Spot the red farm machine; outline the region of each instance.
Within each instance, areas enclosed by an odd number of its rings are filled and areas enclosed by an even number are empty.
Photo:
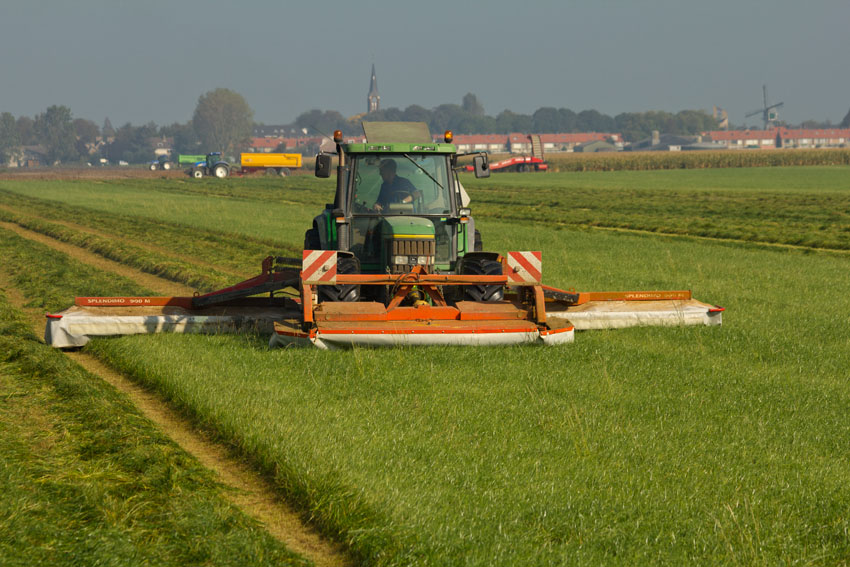
[[[531,148],[531,155],[516,155],[497,161],[489,163],[489,169],[493,172],[525,172],[548,171],[548,165],[544,159],[543,146],[539,135],[529,135],[528,138]],[[465,170],[469,172],[474,171],[474,165],[466,165]]]
[[[457,176],[459,155],[447,131],[444,143],[434,143],[424,123],[364,122],[365,143],[343,144],[341,133],[336,133],[336,195],[306,231],[302,258],[265,258],[260,275],[227,288],[195,297],[81,297],[66,311],[49,315],[44,340],[58,348],[80,347],[93,336],[162,332],[236,332],[245,329],[271,333],[270,346],[313,345],[322,348],[401,345],[500,345],[521,343],[558,344],[573,341],[575,330],[650,325],[720,325],[723,309],[693,299],[689,291],[614,292],[573,292],[542,285],[542,254],[536,251],[486,252],[468,206],[470,201]],[[316,160],[316,176],[331,176],[333,154],[319,154]],[[476,177],[487,177],[490,171],[486,154],[473,154],[473,167]]]

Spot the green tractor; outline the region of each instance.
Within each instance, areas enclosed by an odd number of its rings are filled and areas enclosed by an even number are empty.
[[[435,143],[425,123],[386,122],[363,122],[366,143],[343,143],[341,132],[334,132],[338,161],[335,199],[314,219],[312,227],[305,234],[304,250],[338,250],[337,274],[406,274],[418,266],[430,273],[472,275],[502,275],[502,266],[499,254],[484,252],[479,232],[475,230],[467,195],[458,179],[458,156],[473,155],[473,167],[476,177],[489,177],[487,154],[459,154],[451,141],[451,132],[446,132],[445,143]],[[503,300],[503,285],[467,285],[448,288],[449,300],[498,301]],[[319,301],[357,301],[361,299],[361,286],[349,285],[318,286]],[[364,300],[387,302],[392,293],[388,286],[362,286]],[[333,154],[321,153],[316,157],[316,177],[327,178],[331,175]]]

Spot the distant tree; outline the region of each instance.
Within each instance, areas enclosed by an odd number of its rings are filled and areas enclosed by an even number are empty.
[[[17,130],[16,121],[13,115],[8,112],[3,112],[0,116],[0,166],[6,165],[9,161],[14,150],[20,146],[20,138]]]
[[[850,110],[848,110],[848,112],[842,120],[839,125],[840,128],[850,128]]]
[[[565,133],[576,132],[578,123],[577,114],[569,108],[560,108],[558,111],[560,119],[561,132]]]
[[[75,146],[78,154],[85,156],[89,154],[89,149],[96,141],[101,132],[95,123],[86,119],[78,118],[73,121],[73,124],[76,138],[76,142]]]
[[[615,123],[614,119],[607,115],[602,114],[595,110],[584,110],[578,113],[576,117],[576,128],[582,132],[613,132],[615,129]]]
[[[643,139],[651,135],[652,125],[648,124],[643,113],[621,113],[614,118],[615,122],[615,129],[621,133],[626,141],[633,142]]]
[[[516,132],[525,133],[531,133],[533,129],[533,119],[530,115],[517,114],[509,110],[504,110],[495,118],[495,128],[494,133],[508,134]]]
[[[199,99],[192,120],[193,127],[207,152],[217,150],[232,155],[238,149],[248,145],[253,126],[253,111],[241,95],[228,89],[219,88],[202,95]]]
[[[115,136],[116,132],[111,123],[110,119],[106,116],[103,126],[101,130],[104,141]]]
[[[431,122],[429,123],[430,131],[438,133],[447,130],[452,130],[461,133],[463,132],[455,126],[467,115],[461,106],[454,104],[444,104],[435,108],[432,112]]]
[[[480,115],[475,115],[467,113],[456,121],[453,125],[453,131],[461,132],[467,134],[487,134],[492,133],[495,126],[495,120],[491,117]]]
[[[341,113],[334,111],[323,111],[316,109],[300,114],[296,119],[295,124],[300,129],[306,129],[309,135],[321,134],[329,137],[333,135],[333,131],[338,129],[348,133],[351,127]],[[375,120],[370,114],[369,119]]]
[[[472,93],[467,93],[462,100],[462,107],[464,111],[473,116],[485,116],[485,111],[483,105],[479,101],[476,95]]]
[[[423,107],[418,105],[410,105],[404,110],[402,119],[405,121],[420,122],[429,122],[431,118],[431,112]]]
[[[534,133],[557,133],[563,131],[560,124],[560,114],[558,110],[552,107],[543,107],[536,110],[532,116],[532,129]]]
[[[685,135],[699,135],[701,132],[719,129],[719,124],[718,120],[708,113],[700,110],[685,110],[677,113],[674,118],[674,125],[671,133]]]
[[[174,154],[198,154],[200,151],[200,141],[190,121],[184,124],[176,123],[166,126],[160,128],[160,134],[173,139],[172,150]]]
[[[391,107],[370,113],[363,119],[370,121],[403,121],[403,111],[402,111],[396,107]]]
[[[16,127],[21,145],[26,146],[35,145],[37,142],[35,133],[34,122],[32,118],[25,116],[19,116],[16,122]]]
[[[45,112],[36,116],[34,127],[38,142],[46,148],[48,163],[75,161],[79,156],[75,146],[76,138],[71,111],[69,107],[53,105],[47,108]]]
[[[154,152],[149,140],[158,135],[157,125],[151,122],[145,125],[136,127],[129,123],[122,126],[116,131],[113,142],[108,145],[107,156],[109,160],[115,162],[122,160],[132,163],[145,163],[154,159]]]

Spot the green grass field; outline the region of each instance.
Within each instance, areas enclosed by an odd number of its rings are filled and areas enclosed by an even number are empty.
[[[723,327],[631,329],[578,333],[574,344],[551,348],[416,348],[335,352],[265,349],[266,336],[139,336],[95,341],[88,350],[163,394],[192,419],[238,449],[256,468],[274,476],[281,492],[307,513],[325,533],[346,543],[366,565],[772,564],[841,565],[850,558],[850,424],[845,415],[850,404],[849,257],[844,251],[849,231],[850,188],[843,168],[809,167],[495,176],[488,180],[464,179],[488,250],[542,249],[546,284],[588,290],[692,288],[697,298],[726,307]],[[230,234],[263,245],[298,248],[306,225],[332,193],[332,185],[295,177],[280,180],[193,184],[167,181],[82,183],[0,181],[0,204],[23,216],[50,217],[50,201],[81,225],[91,222],[119,237],[133,234],[131,217],[155,219],[170,236],[160,242],[161,254],[179,253],[190,240]],[[85,285],[104,286],[96,276],[55,277],[60,261],[28,275],[20,259],[16,285],[34,295],[52,286],[51,309]],[[695,210],[721,228],[730,223],[724,242],[692,219]],[[613,232],[594,228],[639,228],[653,233]],[[809,249],[769,246],[776,242]]]
[[[4,293],[0,292],[0,513],[0,564],[5,566],[56,565],[119,565],[305,565],[304,560],[294,555],[230,503],[212,474],[168,439],[116,391],[37,339],[22,314],[10,305]],[[4,259],[3,271],[32,296],[41,295],[34,304],[56,304],[64,286],[49,285],[51,281],[69,281],[108,293],[143,293],[147,291],[127,281],[118,281],[80,266],[45,248],[0,231],[0,251]],[[32,269],[40,261],[50,264],[43,272]]]

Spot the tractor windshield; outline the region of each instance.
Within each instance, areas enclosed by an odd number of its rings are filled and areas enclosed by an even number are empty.
[[[355,159],[352,208],[355,214],[404,215],[451,215],[450,180],[446,155],[439,155],[406,154],[368,154],[359,156]]]

